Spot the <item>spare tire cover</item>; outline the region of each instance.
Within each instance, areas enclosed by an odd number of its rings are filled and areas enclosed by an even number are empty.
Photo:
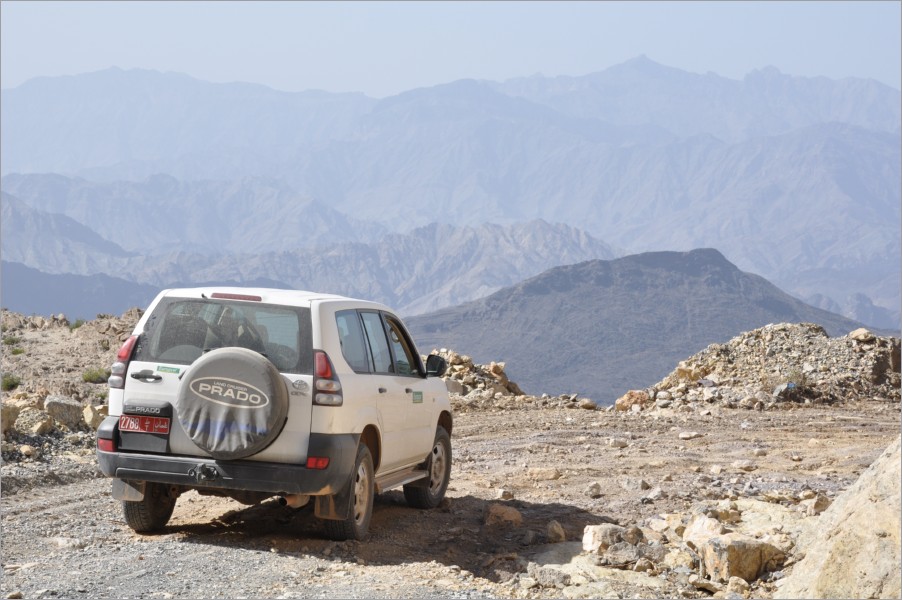
[[[288,409],[288,390],[283,378],[275,366],[261,354],[244,348],[228,347],[213,350],[197,359],[186,373],[180,386],[177,402],[178,421],[194,443],[217,459],[238,459],[250,456],[264,449],[277,437],[284,425]]]

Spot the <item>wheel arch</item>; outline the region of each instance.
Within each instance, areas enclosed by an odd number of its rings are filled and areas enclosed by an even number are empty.
[[[369,448],[373,461],[374,472],[378,472],[381,462],[381,436],[378,429],[375,425],[369,424],[362,431],[359,440]]]
[[[449,411],[443,410],[440,414],[438,420],[437,426],[443,427],[451,437],[452,434],[453,422],[453,417]]]

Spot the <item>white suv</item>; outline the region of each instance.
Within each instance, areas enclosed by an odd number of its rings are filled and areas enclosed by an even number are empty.
[[[109,415],[98,431],[97,455],[102,472],[113,479],[113,496],[122,501],[125,518],[131,528],[141,533],[162,528],[168,522],[179,494],[192,488],[202,494],[227,496],[249,505],[276,495],[293,508],[315,501],[315,516],[324,520],[326,534],[335,539],[361,539],[367,534],[375,493],[402,485],[409,505],[431,509],[442,501],[450,478],[452,414],[442,374],[447,366],[441,357],[431,354],[424,364],[402,321],[381,304],[331,295],[289,290],[233,288],[166,289],[154,300],[119,352],[110,377]]]

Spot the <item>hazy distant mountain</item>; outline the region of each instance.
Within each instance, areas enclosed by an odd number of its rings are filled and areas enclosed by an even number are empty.
[[[4,308],[25,314],[49,315],[63,313],[71,320],[79,318],[90,319],[101,313],[120,314],[134,305],[145,308],[159,291],[155,287],[131,282],[101,274],[87,276],[66,274],[60,275],[46,274],[18,263],[3,260],[0,266],[0,304]]]
[[[861,324],[802,303],[758,276],[740,271],[715,250],[705,249],[685,253],[658,252],[633,255],[609,261],[596,260],[553,269],[480,300],[409,319],[407,323],[423,352],[444,346],[472,356],[478,363],[497,359],[507,363],[506,372],[529,393],[555,393],[578,392],[607,404],[629,389],[648,387],[665,376],[679,360],[714,343],[723,343],[741,332],[775,322],[813,322],[822,325],[832,335],[844,335]]]
[[[848,78],[836,81],[823,77],[797,77],[783,74],[773,67],[752,71],[741,82],[709,73],[701,75],[658,64],[643,55],[601,72],[577,77],[566,76],[517,78],[493,85],[499,91],[545,105],[565,114],[627,125],[655,125],[683,137],[707,133],[726,141],[738,141],[750,138],[778,134],[820,123],[839,122],[877,131],[898,133],[900,128],[899,91],[871,79]]]
[[[135,69],[111,69],[74,76],[36,78],[2,92],[2,172],[56,172],[73,174],[81,170],[119,165],[123,168],[157,162],[183,165],[187,172],[197,168],[198,178],[207,177],[205,168],[214,163],[223,173],[254,174],[276,154],[339,137],[353,129],[355,118],[367,112],[375,101],[360,94],[335,94],[313,91],[297,93],[280,92],[261,85],[242,83],[211,84],[182,74]],[[170,168],[150,168],[140,178],[158,172],[174,173]]]
[[[109,240],[132,252],[146,255],[178,251],[205,253],[243,253],[290,250],[319,244],[349,241],[375,241],[385,233],[385,228],[373,223],[351,218],[321,203],[302,196],[283,184],[259,179],[245,179],[238,181],[180,181],[168,175],[155,175],[139,182],[98,183],[58,175],[36,174],[32,175],[8,175],[1,180],[3,189],[34,209],[64,215],[92,229]]]
[[[47,274],[18,263],[4,261],[0,273],[0,304],[4,308],[25,314],[49,315],[62,313],[72,320],[79,318],[89,319],[100,313],[120,314],[132,307],[146,308],[161,289],[155,286],[131,281],[102,274],[86,275],[58,274]],[[218,286],[240,285],[234,281],[189,281],[185,282],[173,282],[171,287]],[[264,278],[258,278],[241,284],[251,287],[288,288],[285,284]]]
[[[487,224],[475,229],[434,224],[405,234],[391,234],[377,243],[337,243],[311,249],[253,254],[197,254],[184,252],[126,257],[90,252],[90,268],[81,269],[65,256],[26,254],[23,261],[30,267],[57,273],[74,272],[86,275],[100,270],[115,277],[161,288],[224,282],[232,284],[289,287],[335,293],[381,301],[406,314],[415,314],[476,299],[557,265],[614,256],[608,246],[579,230],[563,225],[536,221],[505,227]],[[26,234],[36,236],[38,247],[43,236],[40,231],[28,230]],[[10,251],[9,261],[20,255]],[[58,265],[64,268],[54,269],[46,265]]]
[[[103,271],[110,266],[110,259],[122,260],[131,255],[114,243],[100,236],[93,230],[64,215],[48,213],[30,208],[18,199],[5,192],[0,192],[0,238],[3,260],[40,265],[46,270],[57,272],[95,273]]]
[[[205,83],[182,75],[114,69],[75,77],[42,78],[2,92],[2,172],[68,171],[93,180],[113,180],[107,187],[82,181],[64,189],[38,185],[30,177],[6,175],[1,185],[35,209],[65,214],[132,252],[258,253],[346,241],[373,242],[385,230],[402,232],[434,222],[478,226],[487,222],[508,224],[538,219],[569,224],[628,252],[716,247],[741,268],[761,274],[801,298],[820,294],[862,316],[899,321],[902,187],[899,91],[870,80],[790,77],[768,67],[739,80],[683,72],[640,58],[585,77],[528,78],[499,83],[466,80],[410,91],[378,101],[358,95],[315,93],[289,94],[254,85]],[[864,302],[846,302],[854,294],[864,294]]]

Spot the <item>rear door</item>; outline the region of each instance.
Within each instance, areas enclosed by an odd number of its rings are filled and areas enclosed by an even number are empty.
[[[269,446],[246,460],[305,462],[311,422],[312,351],[310,309],[238,301],[201,298],[175,298],[167,297],[158,304],[145,324],[127,371],[123,405],[128,406],[173,406],[174,413],[169,429],[167,452],[179,455],[205,456],[206,452],[194,444],[178,421],[178,397],[182,379],[194,361],[207,351],[222,347],[243,347],[262,354],[276,366],[287,385],[289,396],[287,419],[278,438]]]

